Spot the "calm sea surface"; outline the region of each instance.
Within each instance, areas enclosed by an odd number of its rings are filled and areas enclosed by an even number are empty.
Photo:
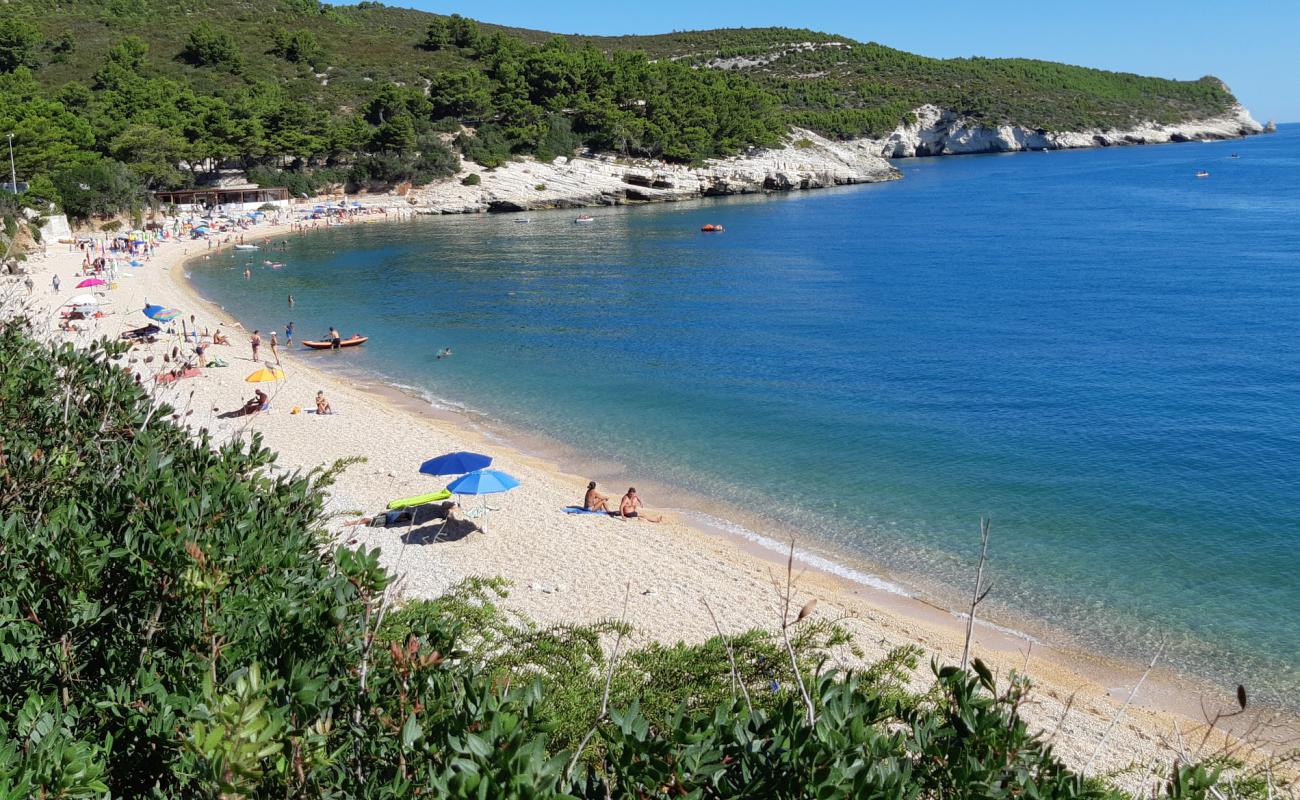
[[[440,218],[332,230],[292,239],[286,254],[257,254],[251,282],[241,276],[248,254],[224,254],[190,268],[197,288],[252,327],[280,330],[292,318],[299,339],[334,326],[374,337],[358,352],[314,354],[320,364],[375,374],[627,468],[623,474],[719,499],[877,570],[955,608],[971,577],[981,513],[993,515],[991,615],[1035,634],[1143,662],[1166,640],[1171,664],[1193,675],[1249,685],[1260,699],[1300,708],[1300,126],[1285,126],[1276,135],[1237,142],[903,161],[904,181],[775,197],[599,210],[592,225],[573,225],[574,212]],[[700,234],[702,223],[724,224],[723,234]]]

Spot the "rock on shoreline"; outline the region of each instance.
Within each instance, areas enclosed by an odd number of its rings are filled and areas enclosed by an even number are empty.
[[[1266,131],[1239,103],[1223,116],[1169,125],[1148,122],[1127,130],[1044,131],[1015,126],[990,126],[929,104],[914,110],[915,121],[900,125],[885,138],[834,141],[807,130],[793,129],[784,146],[754,150],[740,156],[710,160],[697,168],[648,159],[628,159],[606,154],[556,159],[549,163],[528,159],[508,162],[490,171],[466,160],[455,177],[413,190],[408,198],[419,214],[502,212],[691,200],[704,197],[817,188],[894,180],[903,176],[887,159],[929,156],[1082,148],[1238,138]],[[460,181],[470,174],[479,174],[479,184],[467,186]]]
[[[457,213],[498,212],[689,200],[705,197],[826,187],[900,179],[901,173],[883,158],[868,140],[837,142],[797,128],[784,147],[754,150],[742,156],[711,160],[697,168],[647,159],[625,159],[607,155],[556,159],[549,163],[528,159],[508,162],[490,171],[465,161],[460,173],[451,179],[414,190],[410,197],[423,213]],[[480,175],[480,185],[462,186],[461,179],[470,174]]]

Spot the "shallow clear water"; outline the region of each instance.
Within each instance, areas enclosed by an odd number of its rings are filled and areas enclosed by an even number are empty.
[[[222,303],[248,326],[279,330],[291,318],[301,339],[333,325],[373,337],[365,349],[312,355],[321,362],[374,372],[626,466],[628,474],[719,498],[846,551],[947,602],[970,580],[979,515],[994,516],[991,573],[995,616],[1059,638],[1145,662],[1160,641],[1169,641],[1169,661],[1198,676],[1248,683],[1255,697],[1300,706],[1300,127],[1284,127],[1277,135],[1227,143],[902,161],[905,180],[881,185],[779,196],[596,211],[592,225],[573,225],[574,212],[444,218],[357,226],[292,238],[287,253],[258,256],[251,281],[241,278],[247,254],[220,255],[191,269],[199,292]],[[726,232],[698,232],[706,221],[724,224]],[[287,262],[283,270],[260,266],[263,257]]]

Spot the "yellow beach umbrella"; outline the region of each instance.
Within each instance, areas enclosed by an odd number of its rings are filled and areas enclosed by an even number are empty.
[[[269,382],[281,380],[285,378],[285,374],[280,368],[262,368],[246,377],[245,381],[251,383]]]

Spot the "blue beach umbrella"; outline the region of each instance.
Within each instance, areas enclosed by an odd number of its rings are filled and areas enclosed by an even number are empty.
[[[482,469],[465,475],[453,481],[447,486],[448,490],[459,495],[485,495],[506,492],[521,485],[516,478],[498,470]],[[479,507],[466,510],[466,515],[471,518],[481,516],[485,519],[480,528],[486,533],[489,512],[495,510],[484,501]]]
[[[168,322],[180,315],[179,310],[165,308],[159,305],[146,305],[143,312],[146,316],[157,321]]]
[[[472,452],[459,451],[440,456],[429,460],[420,465],[419,472],[430,475],[461,475],[486,468],[492,464],[492,457]]]
[[[520,482],[515,478],[506,473],[497,470],[481,469],[465,475],[448,484],[447,489],[457,494],[470,495],[482,495],[506,492],[519,486]]]

